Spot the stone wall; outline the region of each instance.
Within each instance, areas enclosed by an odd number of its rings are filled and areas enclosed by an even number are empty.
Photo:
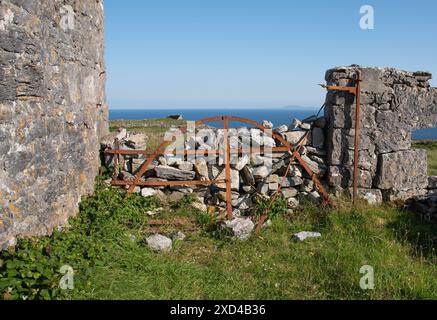
[[[412,196],[425,194],[428,185],[427,168],[427,157],[425,151],[412,149],[411,133],[416,130],[435,127],[437,118],[437,89],[430,87],[431,74],[426,72],[407,72],[391,68],[364,68],[352,66],[332,69],[326,73],[327,85],[354,86],[358,69],[362,71],[361,120],[359,166],[359,186],[363,195],[389,201],[399,199],[404,200]],[[347,92],[329,91],[326,100],[325,116],[327,120],[328,181],[331,187],[349,188],[353,184],[353,157],[355,125],[355,96]]]
[[[430,189],[427,173],[427,156],[425,150],[412,149],[411,133],[415,130],[434,127],[437,119],[437,91],[428,84],[432,74],[421,72],[411,73],[390,68],[345,67],[329,70],[325,76],[329,85],[355,86],[357,68],[362,71],[361,124],[359,163],[359,194],[370,203],[375,204],[383,201],[406,200],[415,196],[427,194]],[[339,191],[351,190],[353,182],[353,165],[355,122],[355,96],[346,92],[328,91],[324,117],[313,116],[303,120],[290,119],[290,125],[277,127],[265,120],[263,124],[294,145],[302,141],[301,157],[320,178],[326,189],[337,195]],[[264,156],[247,154],[237,158],[231,157],[232,171],[233,206],[236,213],[253,209],[257,198],[269,198],[276,192],[290,161],[288,154],[275,154],[269,164]],[[147,181],[225,179],[223,161],[220,157],[212,156],[213,164],[195,160],[168,156],[157,159],[149,169],[143,179]],[[196,193],[199,199],[198,203],[208,204],[225,208],[225,183],[212,188],[185,186],[161,187],[156,189],[146,188],[136,188],[145,196],[158,195],[171,202],[177,201],[185,194]],[[299,204],[299,200],[306,198],[311,201],[320,202],[321,198],[309,176],[298,162],[293,162],[281,192],[288,201],[291,210]],[[268,135],[263,138],[260,130],[242,127],[230,131],[231,147],[241,149],[280,146],[279,142]],[[206,136],[202,134],[187,141],[182,140],[179,149],[224,149],[222,130],[211,130]],[[103,144],[103,148],[113,148],[115,135],[123,149],[142,149],[147,143],[147,137],[141,134],[130,134],[122,129]],[[135,156],[125,156],[119,174],[120,179],[131,180],[145,158]],[[109,157],[106,164],[113,165],[113,159]]]
[[[229,129],[230,148],[244,150],[266,148],[266,153],[255,152],[253,153],[231,154],[232,204],[235,216],[257,209],[258,200],[269,199],[278,189],[290,164],[290,169],[282,185],[281,195],[288,200],[289,210],[296,208],[302,198],[319,204],[323,200],[310,176],[297,160],[292,160],[288,152],[270,153],[269,148],[282,146],[279,140],[272,138],[273,131],[293,145],[302,144],[301,157],[313,171],[322,178],[326,172],[326,154],[323,128],[326,123],[323,117],[314,116],[302,121],[296,120],[289,126],[284,125],[277,127],[265,120],[263,124],[268,130],[265,135],[259,128],[242,127]],[[200,153],[196,156],[175,156],[170,153],[156,158],[140,181],[162,181],[225,180],[225,156],[214,153],[206,154]],[[204,211],[207,205],[225,210],[226,206],[226,183],[220,183],[210,187],[186,185],[136,188],[134,192],[141,193],[144,197],[157,196],[165,203],[175,203],[187,194],[194,194],[197,198],[193,206]],[[225,150],[223,129],[203,128],[188,138],[177,139],[166,151],[181,151],[185,149],[194,150]],[[118,148],[125,150],[144,150],[147,143],[147,135],[140,133],[128,132],[123,127],[117,132],[111,133],[102,142],[103,150]],[[120,180],[131,181],[147,157],[140,155],[123,155],[120,159],[116,174]],[[105,159],[106,165],[113,168],[116,162],[113,156],[107,155]],[[168,132],[168,139],[178,136],[177,128]]]
[[[104,31],[103,3],[99,0],[43,0],[0,0],[0,247],[12,245],[19,236],[48,234],[55,227],[65,224],[69,216],[76,214],[80,197],[93,191],[93,183],[99,167],[99,140],[107,132],[107,108],[105,100]]]
[[[81,196],[92,192],[99,165],[99,144],[107,132],[107,108],[105,100],[105,87],[103,4],[101,0],[48,0],[44,1],[0,0],[0,247],[4,248],[15,243],[17,237],[48,234],[56,227],[64,225],[69,217],[76,213]],[[411,148],[411,133],[416,130],[435,126],[437,110],[437,90],[429,85],[430,74],[425,72],[412,73],[389,68],[364,68],[354,66],[331,69],[327,72],[326,79],[329,85],[355,85],[357,67],[361,69],[363,76],[362,113],[359,173],[361,194],[372,203],[388,200],[405,199],[427,193],[431,188],[427,175],[426,152]],[[275,127],[267,121],[263,123],[294,145],[303,139],[301,156],[327,187],[344,190],[351,187],[354,143],[355,97],[349,93],[330,91],[327,96],[324,117],[311,117],[302,121],[295,120],[288,126]],[[290,161],[289,154],[278,154],[270,160],[260,155],[248,155],[232,160],[232,195],[235,214],[252,209],[257,199],[270,197],[277,189]],[[169,180],[224,179],[223,159],[217,156],[215,165],[193,159],[179,159],[160,157],[146,173],[144,180]],[[204,211],[206,204],[225,208],[224,184],[209,188],[186,186],[152,188],[136,188],[145,196],[156,195],[166,197],[170,201],[177,201],[187,193],[195,193],[199,200],[193,204]],[[287,200],[291,211],[304,197],[319,204],[321,198],[309,176],[297,162],[293,162],[281,192]],[[272,147],[280,145],[278,141],[263,135],[259,130],[240,127],[231,147],[237,148],[248,139],[252,147]],[[123,148],[144,149],[148,137],[128,133],[123,129],[103,141],[104,148],[114,148],[114,136]],[[215,130],[210,136],[187,142],[186,148],[222,149],[223,132]],[[131,179],[144,159],[139,156],[125,156],[118,177],[122,179]],[[106,159],[108,165],[113,165],[112,159]]]

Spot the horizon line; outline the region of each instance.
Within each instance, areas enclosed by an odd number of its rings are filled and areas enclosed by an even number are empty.
[[[291,109],[307,109],[320,108],[320,106],[279,106],[251,107],[193,107],[138,107],[126,107],[128,108],[112,107],[108,106],[109,111],[110,110],[160,110],[158,109],[167,110],[174,110],[178,109],[183,110],[191,110],[195,109],[204,110],[210,110],[231,109],[229,110],[236,109]]]

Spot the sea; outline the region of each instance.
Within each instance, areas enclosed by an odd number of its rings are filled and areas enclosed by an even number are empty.
[[[186,120],[190,120],[194,121],[212,117],[229,115],[249,119],[260,123],[264,120],[270,120],[275,126],[286,125],[290,125],[293,119],[296,118],[301,120],[319,113],[320,108],[287,108],[243,109],[239,108],[207,109],[197,109],[109,109],[109,120],[137,120],[165,118],[171,115],[180,115]],[[437,127],[433,128],[420,130],[413,132],[412,137],[415,140],[437,140]],[[230,123],[231,128],[241,126],[241,123]],[[209,123],[209,125],[216,126],[221,126],[221,123]],[[322,110],[319,115],[324,115]]]

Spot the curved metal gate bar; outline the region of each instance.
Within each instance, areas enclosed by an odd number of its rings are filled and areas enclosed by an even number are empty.
[[[132,193],[136,186],[163,186],[186,185],[212,185],[222,183],[226,184],[227,215],[228,219],[232,219],[232,201],[230,155],[237,153],[263,153],[265,148],[249,149],[231,149],[228,132],[230,121],[245,123],[252,125],[264,132],[270,130],[256,122],[245,118],[229,116],[220,116],[194,121],[196,126],[210,122],[223,121],[225,150],[185,150],[182,152],[173,151],[172,154],[178,155],[199,154],[212,153],[225,155],[225,180],[213,180],[201,181],[197,180],[189,181],[141,181],[141,179],[149,167],[156,158],[161,155],[171,153],[164,150],[174,141],[164,141],[153,153],[146,150],[105,150],[105,154],[117,155],[145,155],[149,156],[140,167],[133,181],[113,180],[111,185],[120,186],[129,186],[128,192]],[[317,176],[309,167],[300,156],[300,151],[303,146],[303,142],[309,133],[307,133],[295,147],[278,134],[272,131],[271,136],[281,143],[284,147],[275,147],[271,148],[271,152],[289,152],[291,156],[290,163],[279,187],[266,211],[261,218],[258,224],[258,230],[266,218],[269,210],[281,189],[293,161],[295,158],[309,175],[317,188],[324,198],[322,205],[326,205],[330,202],[330,198]],[[187,125],[178,129],[183,134],[187,133]]]

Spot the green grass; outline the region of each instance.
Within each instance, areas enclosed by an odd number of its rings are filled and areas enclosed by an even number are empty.
[[[155,199],[147,199],[137,195],[126,196],[125,191],[104,186],[101,176],[97,181],[95,194],[83,200],[78,217],[70,219],[70,226],[64,231],[55,231],[53,236],[21,240],[16,247],[0,254],[0,299],[437,299],[437,258],[435,252],[437,241],[437,226],[420,220],[415,214],[393,205],[371,207],[361,204],[357,209],[340,201],[336,209],[321,209],[306,203],[291,215],[285,213],[280,201],[276,208],[272,226],[245,242],[231,240],[215,229],[216,221],[208,215],[192,209],[190,205],[191,199],[187,198],[172,207]],[[173,251],[163,254],[151,252],[144,241],[147,236],[154,233],[168,234],[177,230],[182,231],[188,236],[186,240],[174,243]],[[151,227],[146,212],[162,206],[164,210],[154,219],[177,220],[185,221],[182,226]],[[359,285],[362,265],[371,265],[375,272],[375,290],[362,290]],[[74,290],[60,290],[59,283],[62,276],[60,269],[65,264],[75,269]],[[437,174],[437,142],[421,142],[414,145],[429,150],[430,174]],[[292,234],[303,230],[322,232],[322,238],[301,242],[292,239]]]
[[[117,129],[118,127],[122,126],[128,129],[144,130],[148,130],[149,128],[158,127],[163,127],[168,128],[172,126],[180,126],[185,124],[185,120],[177,120],[166,118],[156,119],[134,120],[114,120],[110,121],[110,130],[113,131]]]
[[[116,131],[119,127],[123,127],[127,129],[127,131],[134,133],[144,133],[148,135],[147,149],[154,150],[164,141],[164,136],[167,131],[172,127],[180,127],[186,124],[186,122],[182,120],[177,120],[165,118],[160,119],[133,120],[114,120],[110,122],[109,130],[112,132]]]
[[[437,298],[437,261],[434,251],[437,232],[435,226],[422,223],[409,212],[390,206],[375,208],[363,206],[355,210],[344,204],[338,209],[322,209],[307,204],[292,215],[279,214],[274,218],[272,227],[244,242],[231,240],[214,232],[214,221],[208,216],[190,208],[189,198],[174,207],[167,207],[156,219],[185,219],[185,226],[151,229],[145,211],[160,205],[156,200],[148,200],[136,195],[125,198],[124,191],[107,188],[98,183],[96,194],[83,201],[80,215],[71,221],[71,228],[65,232],[56,232],[53,236],[21,241],[16,250],[1,254],[0,273],[0,292],[5,299],[20,299],[23,295],[37,299],[293,299],[420,299]],[[162,254],[151,252],[145,243],[145,237],[154,232],[168,233],[177,230],[183,231],[189,237],[184,241],[175,243],[173,251]],[[75,289],[71,291],[59,291],[58,284],[60,277],[59,268],[66,263],[75,269]],[[375,268],[375,289],[364,291],[359,288],[360,269],[365,264]],[[292,234],[304,230],[322,232],[322,238],[300,243],[292,239]]]

